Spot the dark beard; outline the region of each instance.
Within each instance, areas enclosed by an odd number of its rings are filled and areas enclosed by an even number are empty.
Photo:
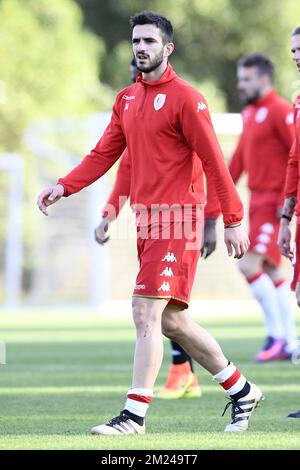
[[[161,54],[155,57],[152,62],[149,66],[137,66],[137,69],[141,72],[145,73],[149,73],[155,70],[162,64],[163,60],[163,52],[161,52]]]
[[[248,105],[251,104],[252,104],[259,100],[261,96],[260,95],[259,91],[256,91],[254,95],[252,97],[248,97],[244,99],[243,98],[243,102]]]

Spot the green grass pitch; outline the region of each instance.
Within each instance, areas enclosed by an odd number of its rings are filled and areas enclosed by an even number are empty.
[[[37,310],[16,312],[2,312],[1,319],[0,340],[5,341],[7,349],[7,365],[0,365],[0,449],[218,449],[300,449],[300,420],[286,420],[286,414],[300,408],[300,366],[287,362],[260,364],[253,363],[251,359],[261,345],[263,333],[262,320],[257,316],[242,316],[238,318],[206,317],[200,323],[216,336],[227,356],[238,365],[247,377],[261,386],[266,398],[261,407],[253,414],[249,432],[236,435],[226,434],[222,431],[230,419],[230,412],[221,417],[226,401],[225,395],[218,385],[213,383],[209,374],[197,366],[196,370],[203,388],[203,397],[170,401],[154,399],[146,420],[147,432],[146,436],[102,437],[89,435],[89,428],[118,414],[124,404],[125,394],[130,383],[135,334],[131,320],[119,318],[109,319],[90,311],[52,311]],[[167,373],[170,355],[169,345],[166,340],[164,361],[157,383],[157,387],[163,384]]]

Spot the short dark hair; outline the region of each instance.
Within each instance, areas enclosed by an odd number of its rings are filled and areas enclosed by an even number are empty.
[[[265,55],[260,53],[255,53],[253,54],[247,55],[242,57],[238,62],[238,67],[257,67],[258,71],[259,71],[260,75],[268,75],[271,79],[273,83],[274,78],[274,75],[275,71],[273,62]]]
[[[295,28],[292,33],[292,36],[300,34],[300,26],[299,26]]]
[[[142,11],[144,12],[137,13],[130,18],[130,24],[133,30],[134,26],[149,24],[154,25],[160,30],[162,34],[162,38],[164,43],[171,42],[173,41],[173,27],[171,23],[168,19],[161,15],[157,13],[150,11]]]

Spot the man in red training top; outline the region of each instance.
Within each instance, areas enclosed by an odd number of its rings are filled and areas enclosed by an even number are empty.
[[[164,16],[151,12],[142,12],[131,18],[133,51],[140,73],[136,83],[127,87],[117,95],[110,123],[94,149],[64,178],[59,179],[57,184],[42,191],[38,199],[38,206],[43,213],[47,214],[47,206],[84,188],[105,174],[127,147],[131,166],[130,201],[137,215],[138,249],[140,268],[133,293],[132,307],[137,336],[134,361],[132,386],[129,390],[123,411],[107,423],[92,428],[92,434],[116,435],[145,433],[144,419],[152,399],[154,385],[161,365],[163,354],[163,334],[179,343],[193,358],[209,371],[230,397],[232,408],[232,421],[225,427],[225,432],[239,432],[247,430],[250,416],[263,397],[260,389],[254,384],[250,383],[224,355],[218,343],[188,316],[187,308],[200,250],[205,194],[192,184],[194,172],[194,159],[197,154],[213,180],[223,215],[225,230],[225,241],[229,254],[239,258],[248,250],[249,240],[242,227],[243,207],[227,168],[212,126],[206,100],[200,93],[176,75],[168,60],[174,49],[172,24]]]
[[[235,152],[229,166],[230,172],[234,182],[238,181],[243,172],[247,172],[250,195],[249,213],[250,231],[250,250],[239,262],[239,269],[245,277],[255,298],[259,303],[264,314],[266,337],[265,345],[254,359],[259,362],[290,358],[293,351],[297,345],[297,333],[291,305],[289,289],[280,270],[281,255],[277,245],[277,240],[281,209],[283,205],[283,190],[289,151],[294,135],[291,104],[279,97],[273,87],[274,66],[269,58],[261,54],[254,54],[244,57],[239,61],[237,69],[237,86],[241,99],[247,104],[242,113],[244,127]]]
[[[296,290],[296,297],[299,308],[300,306],[300,176],[300,94],[294,104],[294,116],[295,138],[291,148],[286,177],[285,188],[285,200],[281,218],[278,241],[281,253],[289,259],[293,260],[294,272],[293,280],[291,284],[292,290]],[[291,51],[299,74],[300,76],[300,25],[292,31],[291,46]],[[294,253],[291,249],[291,233],[289,225],[294,213],[294,209],[297,219],[295,245]],[[289,414],[287,418],[300,418],[300,410]]]
[[[172,362],[167,379],[164,385],[158,392],[157,397],[164,399],[192,398],[201,397],[202,393],[194,368],[191,356],[185,352],[179,344],[171,340],[172,358]],[[130,159],[127,151],[125,151],[121,159],[113,189],[110,195],[103,213],[103,218],[99,225],[95,231],[96,240],[101,244],[105,244],[109,238],[107,233],[109,222],[118,216],[120,210],[130,194]],[[204,239],[201,254],[205,259],[216,249],[216,220],[220,214],[219,203],[213,186],[208,179],[207,184],[207,201],[205,209]],[[193,184],[204,184],[200,158],[195,157],[195,166],[200,170],[195,172],[195,176]],[[135,59],[133,58],[130,65],[130,74],[132,83],[136,82],[138,72]],[[198,190],[203,193],[204,186]],[[111,213],[111,219],[108,217]]]
[[[157,398],[168,399],[191,398],[201,397],[202,393],[196,374],[194,372],[193,361],[190,355],[186,353],[179,344],[171,340],[172,356],[172,363],[165,385],[158,391]],[[95,230],[95,238],[98,243],[103,245],[109,240],[108,229],[110,222],[117,218],[125,202],[128,198],[130,193],[130,185],[131,173],[129,156],[126,149],[121,159],[114,185],[102,213],[103,217],[99,225]],[[214,189],[209,179],[207,182],[207,201],[205,209],[204,237],[201,252],[202,257],[205,259],[216,249],[216,220],[220,214],[219,202]],[[196,168],[194,185],[202,184],[204,190],[203,172],[200,159],[195,156],[195,164]]]

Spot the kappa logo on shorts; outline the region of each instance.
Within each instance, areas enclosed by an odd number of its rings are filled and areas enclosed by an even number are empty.
[[[136,285],[135,288],[135,290],[141,290],[145,289],[145,285]]]
[[[169,282],[164,281],[160,287],[159,289],[158,287],[158,291],[162,291],[161,290],[165,292],[171,291],[170,290],[170,286]]]
[[[265,254],[267,251],[267,246],[265,244],[259,243],[254,246],[254,251],[260,254]]]
[[[173,277],[174,277],[174,275],[171,267],[166,267],[162,273],[161,272],[160,276]]]
[[[274,225],[270,223],[266,223],[264,224],[260,227],[260,231],[266,233],[266,234],[270,234],[274,233]]]
[[[177,261],[175,256],[173,252],[168,252],[166,256],[161,260],[164,261],[171,262],[175,262]]]
[[[263,244],[267,244],[270,243],[271,239],[270,235],[269,235],[265,233],[261,233],[256,237],[257,241]]]
[[[166,99],[166,95],[164,94],[157,94],[154,100],[154,109],[157,111],[163,107],[165,103]]]

